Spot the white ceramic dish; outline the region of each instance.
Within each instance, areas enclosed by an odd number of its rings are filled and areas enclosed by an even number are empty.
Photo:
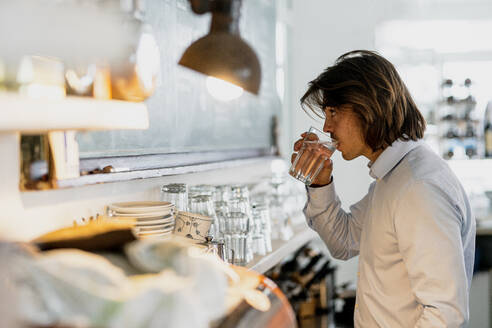
[[[174,225],[175,221],[174,217],[170,216],[165,219],[160,219],[160,217],[155,218],[157,219],[149,220],[137,220],[133,218],[115,217],[110,219],[111,221],[120,222],[126,222],[133,223],[135,227],[140,227],[161,225],[165,225],[172,224]]]
[[[157,225],[151,226],[138,226],[134,228],[139,232],[149,232],[163,230],[173,229],[174,227],[174,223],[170,223],[172,224]]]
[[[169,211],[160,213],[144,214],[136,214],[116,213],[112,213],[114,214],[108,217],[112,218],[116,218],[115,219],[119,218],[128,219],[135,219],[139,221],[149,221],[153,220],[162,219],[173,218],[174,216],[174,212],[172,211]]]
[[[108,205],[108,210],[114,212],[121,214],[144,214],[149,215],[158,212],[165,212],[170,210],[174,208],[173,204],[169,202],[157,201],[136,201],[132,202],[123,202],[115,203]]]
[[[162,229],[158,229],[147,231],[142,231],[138,228],[135,228],[136,232],[138,236],[143,235],[150,235],[168,233],[172,233],[174,229],[174,227],[173,226]]]
[[[164,225],[173,224],[173,226],[175,222],[174,218],[170,218],[172,219],[163,220],[147,221],[138,221],[135,225],[138,227],[152,226],[159,225]]]

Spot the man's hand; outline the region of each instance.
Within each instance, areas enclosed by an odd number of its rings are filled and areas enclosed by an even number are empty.
[[[331,159],[327,159],[324,163],[323,168],[313,182],[312,185],[322,186],[327,185],[331,182],[331,176],[333,168],[333,164]],[[302,138],[297,140],[294,144],[294,152],[291,156],[291,163],[293,163],[297,155],[297,153],[301,148],[305,137],[306,137],[307,132],[301,134]],[[306,138],[309,140],[316,140],[317,136],[311,134]],[[301,157],[299,161],[298,165],[302,165],[303,158]]]

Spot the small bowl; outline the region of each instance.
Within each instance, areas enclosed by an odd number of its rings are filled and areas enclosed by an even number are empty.
[[[194,213],[178,211],[175,221],[175,225],[174,234],[186,237],[195,240],[202,241],[206,241],[205,237],[206,237],[213,221],[213,219],[209,217],[202,215]]]

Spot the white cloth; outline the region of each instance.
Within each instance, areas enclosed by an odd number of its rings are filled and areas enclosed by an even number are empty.
[[[475,220],[466,195],[460,183],[447,164],[422,141],[396,141],[384,151],[370,167],[370,175],[376,179],[370,186],[368,194],[359,202],[351,206],[348,214],[342,209],[333,184],[317,188],[308,188],[308,200],[304,210],[309,226],[318,232],[335,258],[346,259],[359,255],[359,265],[356,307],[354,317],[356,327],[464,327],[469,319],[468,302],[473,269],[475,245]]]

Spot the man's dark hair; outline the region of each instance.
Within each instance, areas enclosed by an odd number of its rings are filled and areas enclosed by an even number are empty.
[[[342,105],[350,105],[361,122],[365,142],[375,151],[389,147],[396,139],[407,140],[417,140],[423,138],[426,123],[424,119],[395,68],[390,62],[375,52],[364,50],[356,50],[344,54],[338,58],[333,66],[329,67],[315,79],[309,83],[309,88],[301,99],[301,107],[308,113],[306,107],[319,117],[323,118],[325,107],[334,107],[340,110]]]

